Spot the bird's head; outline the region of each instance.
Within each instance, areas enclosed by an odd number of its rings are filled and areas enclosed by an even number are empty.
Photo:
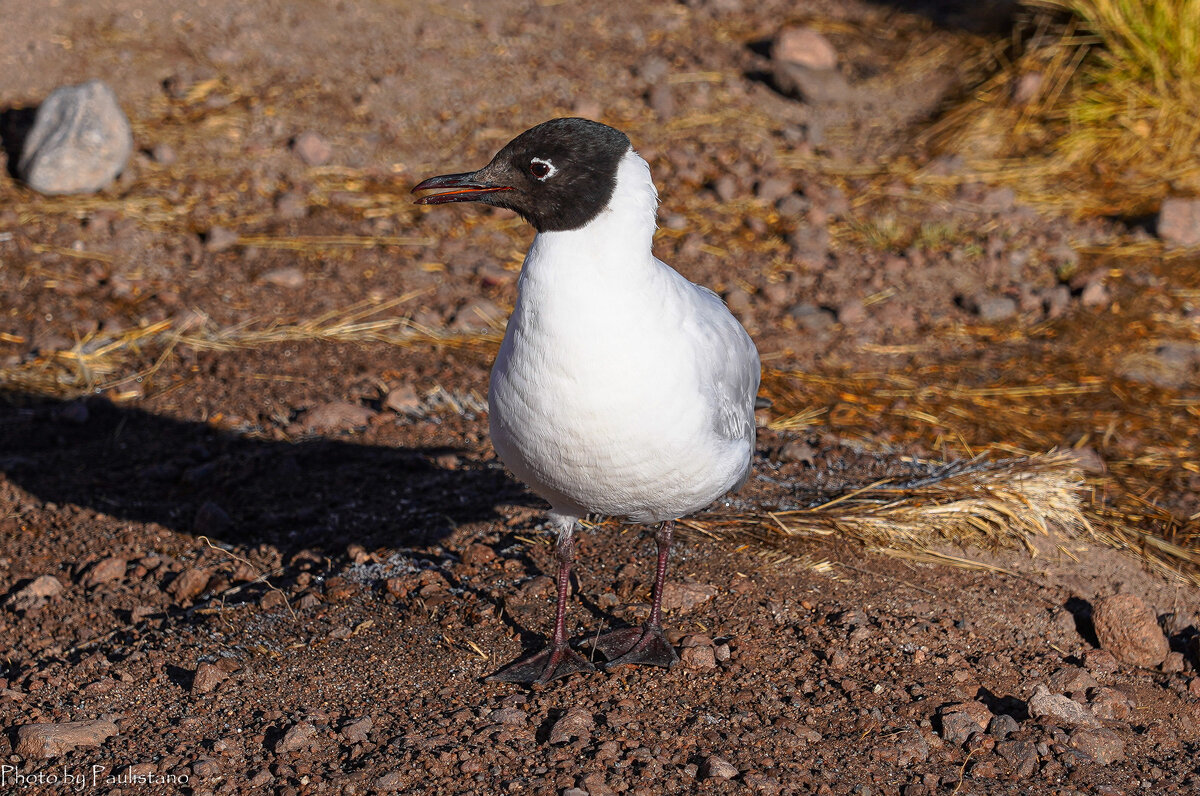
[[[428,205],[467,201],[474,201],[514,210],[541,232],[572,230],[584,226],[606,207],[615,189],[619,163],[630,148],[629,138],[622,132],[606,125],[579,118],[561,118],[542,123],[522,133],[502,148],[487,166],[474,172],[444,175],[425,180],[414,187],[413,191],[435,190],[440,191],[417,199],[417,204]]]

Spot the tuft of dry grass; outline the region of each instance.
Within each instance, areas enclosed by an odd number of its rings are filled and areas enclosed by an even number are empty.
[[[1092,528],[1081,507],[1082,476],[1071,456],[1059,452],[991,461],[983,456],[943,464],[924,477],[883,480],[852,489],[812,507],[797,510],[756,513],[715,514],[679,522],[692,533],[715,539],[744,541],[777,548],[782,541],[825,540],[832,538],[857,542],[873,552],[888,551],[949,561],[953,556],[935,550],[946,543],[998,547],[1020,544],[1036,554],[1028,536],[1092,534]],[[970,560],[959,560],[958,565],[971,565]]]
[[[1025,0],[1026,7],[1040,13],[1028,27],[1011,63],[982,84],[972,97],[950,112],[925,135],[942,148],[963,154],[976,178],[1012,185],[1026,200],[1081,215],[1116,215],[1132,217],[1151,213],[1168,193],[1200,193],[1200,164],[1194,156],[1200,147],[1200,0]],[[1022,85],[1027,96],[1014,97]]]

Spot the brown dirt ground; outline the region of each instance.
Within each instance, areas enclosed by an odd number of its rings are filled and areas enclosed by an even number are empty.
[[[1026,551],[953,550],[990,566],[976,570],[907,563],[833,538],[786,563],[694,537],[676,545],[671,579],[704,600],[668,612],[677,642],[702,649],[673,670],[601,673],[529,690],[479,679],[544,637],[552,612],[552,554],[537,499],[504,473],[485,435],[488,347],[327,341],[296,338],[226,351],[178,345],[154,372],[77,400],[10,390],[0,406],[0,594],[13,595],[43,574],[65,586],[44,605],[0,607],[0,792],[62,793],[51,777],[100,770],[94,792],[143,792],[103,782],[111,774],[166,778],[143,791],[200,793],[727,793],[918,794],[1195,792],[1200,785],[1197,589],[1149,573],[1134,559],[1081,538]],[[1088,252],[1140,233],[1114,221],[1072,222],[1014,204],[1010,192],[965,180],[920,188],[876,176],[871,164],[900,154],[953,171],[913,141],[942,104],[969,89],[988,39],[961,19],[862,3],[741,3],[291,2],[163,4],[120,0],[50,0],[5,7],[0,109],[32,107],[54,87],[101,76],[115,88],[133,122],[139,152],[117,184],[94,198],[45,198],[0,179],[0,367],[15,368],[80,340],[165,321],[210,329],[310,319],[360,304],[410,296],[387,315],[462,334],[503,323],[530,231],[510,215],[472,207],[414,208],[406,192],[420,177],[480,165],[513,134],[553,115],[584,114],[623,127],[650,162],[663,198],[656,252],[686,275],[725,293],[772,367],[821,374],[885,372],[927,383],[952,370],[977,385],[1016,372],[1030,382],[1076,372],[1107,385],[1126,361],[1110,352],[1090,358],[1097,339],[1194,339],[1200,271],[1192,260],[1106,260]],[[998,441],[985,420],[925,437],[909,433],[900,401],[853,433],[832,413],[804,432],[817,466],[771,455],[796,434],[763,430],[757,479],[727,505],[746,510],[801,503],[906,467],[900,454],[962,454],[964,446]],[[1030,416],[1018,448],[1081,445],[1111,466],[1151,459],[1195,423],[1196,386],[1124,389],[1099,411],[1068,396]],[[641,530],[607,523],[581,538],[572,629],[582,636],[644,615],[653,543]],[[813,24],[836,44],[851,91],[837,108],[805,106],[772,90],[762,43],[784,22]],[[1148,670],[1097,658],[1090,603],[1115,591],[1139,594],[1164,620],[1180,665]],[[1098,742],[1054,717],[1028,715],[1036,685],[1058,684],[1084,663],[1096,683],[1073,696],[1106,716]],[[119,734],[46,759],[15,752],[21,725],[111,719]],[[1015,730],[956,737],[941,717],[967,700],[1015,719]],[[1183,516],[1195,511],[1200,475],[1172,466],[1148,495]],[[306,166],[289,143],[315,130],[332,148],[328,164]],[[1017,313],[995,325],[980,320],[980,298],[1012,298]],[[564,738],[552,730],[569,709],[586,714]],[[123,374],[155,362],[151,351],[134,352]],[[738,770],[724,780],[714,755]]]

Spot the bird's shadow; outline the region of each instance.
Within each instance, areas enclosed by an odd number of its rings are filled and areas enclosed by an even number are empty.
[[[495,505],[527,503],[531,497],[496,464],[467,464],[450,470],[435,463],[446,448],[373,446],[319,436],[294,442],[268,440],[218,429],[208,423],[180,420],[94,398],[71,402],[0,392],[0,474],[43,503],[70,504],[124,520],[157,524],[177,532],[203,534],[225,543],[244,546],[274,545],[286,560],[304,549],[333,559],[343,555],[351,541],[371,549],[435,544],[449,535],[457,524],[498,519]]]

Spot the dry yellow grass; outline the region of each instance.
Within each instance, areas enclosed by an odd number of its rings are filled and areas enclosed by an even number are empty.
[[[1023,52],[926,134],[941,147],[963,154],[975,176],[1013,185],[1026,200],[1083,215],[1137,216],[1153,212],[1168,193],[1200,193],[1200,164],[1195,157],[1200,141],[1200,0],[1026,0],[1027,7],[1049,13],[1030,29]],[[1023,80],[1029,95],[1014,101],[1014,88]]]

